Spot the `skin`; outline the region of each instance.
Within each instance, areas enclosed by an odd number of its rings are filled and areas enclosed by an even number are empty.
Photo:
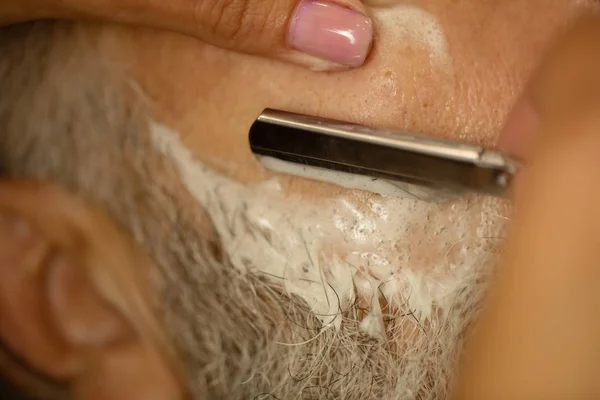
[[[552,50],[530,84],[526,96],[531,103],[523,106],[530,111],[516,110],[503,135],[508,149],[529,154],[530,164],[519,178],[517,194],[518,217],[507,253],[505,264],[487,301],[486,308],[465,355],[457,399],[498,398],[568,398],[581,399],[598,397],[600,390],[596,377],[598,372],[598,340],[599,326],[595,311],[599,298],[594,284],[599,258],[597,243],[598,233],[598,214],[596,207],[600,192],[596,184],[600,170],[597,155],[600,138],[597,131],[600,82],[593,71],[600,65],[600,56],[595,44],[600,36],[600,20],[596,17],[583,21],[571,30]],[[515,144],[514,135],[533,137],[534,146]],[[523,115],[535,109],[537,123],[531,123],[531,115],[523,120]]]
[[[509,112],[551,39],[580,14],[591,10],[592,2],[577,8],[567,1],[543,2],[465,2],[451,5],[442,1],[429,3],[426,10],[438,18],[448,40],[454,72],[432,67],[424,49],[412,45],[397,53],[392,42],[376,46],[363,69],[332,74],[311,73],[299,68],[220,50],[176,34],[110,26],[103,28],[106,50],[125,63],[155,104],[156,118],[183,133],[186,145],[205,163],[244,182],[257,181],[265,176],[245,147],[247,127],[265,106],[380,126],[393,127],[487,144],[494,143]],[[594,316],[598,300],[594,285],[598,260],[597,244],[598,164],[597,150],[600,140],[596,133],[599,85],[596,72],[600,64],[597,48],[600,20],[591,20],[568,32],[535,76],[523,100],[506,127],[501,146],[532,160],[517,183],[517,218],[506,257],[473,339],[467,349],[455,398],[589,398],[600,393],[597,380],[598,321]],[[80,321],[84,318],[72,310],[56,307],[51,315],[61,317],[49,335],[48,326],[35,321],[39,307],[52,297],[35,298],[22,307],[33,318],[19,319],[19,312],[5,312],[22,324],[30,324],[31,338],[23,341],[3,322],[1,336],[45,373],[74,380],[82,398],[109,398],[125,388],[138,390],[149,383],[128,386],[117,380],[105,387],[115,392],[94,392],[96,380],[85,380],[77,367],[85,364],[100,377],[108,377],[105,364],[89,354],[89,343],[63,329],[73,320]],[[53,245],[69,257],[73,257],[71,231],[93,244],[106,237],[116,237],[114,246],[133,260],[141,255],[108,221],[104,233],[92,232],[62,216],[52,218],[36,212],[35,199],[57,199],[49,209],[60,209],[73,201],[68,194],[3,183],[2,208],[33,223],[46,248]],[[100,342],[93,343],[103,360],[111,357],[109,342],[123,341],[122,354],[133,354],[141,373],[155,372],[156,389],[177,388],[177,367],[160,348],[161,339],[145,337],[120,319],[124,311],[99,305],[93,290],[86,294],[91,310],[98,309],[96,324],[113,327]],[[312,199],[337,195],[342,189],[291,178],[285,186],[289,192]],[[105,215],[82,204],[82,219],[109,220]],[[41,256],[32,263],[52,272],[56,267]],[[8,248],[1,253],[19,260],[11,263],[25,266],[26,262]],[[14,230],[2,225],[7,244],[16,239]],[[401,89],[401,96],[389,89],[389,70],[395,72],[391,82]],[[63,236],[51,229],[57,225],[71,227]],[[51,284],[61,288],[68,280],[64,274]],[[5,278],[21,272],[5,268]],[[75,275],[78,282],[87,283],[85,275]],[[98,255],[91,250],[86,253],[93,261]],[[33,275],[44,283],[47,275]],[[205,132],[220,132],[217,138]],[[132,369],[125,362],[121,370]],[[227,166],[219,162],[227,157]],[[45,350],[28,353],[27,349]]]
[[[438,19],[448,41],[452,70],[430,62],[428,50],[407,38],[401,43],[385,38],[378,41],[365,65],[359,69],[331,74],[316,73],[238,54],[230,53],[177,36],[148,31],[126,32],[116,36],[118,42],[127,37],[126,44],[115,43],[129,63],[133,74],[156,104],[156,118],[182,134],[184,142],[203,162],[220,171],[243,181],[255,181],[266,176],[247,149],[246,136],[249,126],[266,106],[364,124],[408,130],[417,133],[465,140],[490,146],[494,144],[505,118],[549,40],[580,11],[568,2],[555,2],[554,6],[542,12],[534,5],[522,11],[522,3],[512,2],[494,6],[494,19],[489,16],[491,5],[460,4],[451,6],[440,0],[422,7]],[[305,184],[294,178],[293,190],[335,194],[337,190],[310,182]],[[473,20],[484,21],[493,28],[483,30],[457,23],[468,12]],[[508,27],[503,24],[513,14],[519,15]],[[507,38],[499,43],[496,38],[497,31]],[[219,136],[205,135],[204,131],[218,131]],[[542,18],[534,18],[534,11],[545,13]],[[344,88],[343,99],[338,96],[340,88]],[[535,34],[527,33],[533,23]],[[154,64],[152,68],[143,68],[150,63]],[[516,41],[521,36],[529,39]]]
[[[9,0],[1,0],[0,5],[0,21],[2,25],[38,19],[75,19],[111,21],[134,26],[142,26],[172,31],[199,39],[206,43],[222,48],[279,60],[309,68],[319,65],[321,70],[337,70],[345,67],[334,63],[323,63],[323,59],[306,55],[287,46],[287,28],[297,4],[295,0],[236,0],[222,1],[218,0],[204,1],[180,0],[166,2],[153,0],[149,1],[131,0],[121,1],[69,0],[28,0],[16,2]],[[364,5],[358,0],[335,0],[331,2],[362,14],[366,13]]]

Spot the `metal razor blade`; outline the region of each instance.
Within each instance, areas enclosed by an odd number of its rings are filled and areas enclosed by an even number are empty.
[[[350,123],[270,109],[266,109],[253,124],[249,133],[251,151],[270,169],[291,174],[309,167],[314,169],[309,176],[314,179],[332,182],[331,171],[385,181],[400,188],[415,197],[426,200],[442,199],[470,192],[495,196],[504,196],[512,179],[521,166],[520,161],[508,154],[486,149],[481,146],[462,142],[417,135],[395,130],[374,128]],[[299,166],[300,169],[290,168],[290,163]]]

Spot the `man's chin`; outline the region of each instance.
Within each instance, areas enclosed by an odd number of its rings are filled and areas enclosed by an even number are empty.
[[[203,166],[180,141],[178,134],[159,124],[152,124],[151,132],[158,149],[170,157],[184,186],[208,215],[219,238],[223,260],[209,264],[213,283],[203,294],[194,284],[185,288],[192,298],[181,310],[172,310],[180,325],[177,336],[190,338],[183,345],[193,371],[217,363],[222,378],[231,384],[222,387],[227,398],[252,398],[264,392],[283,399],[305,393],[310,398],[328,398],[311,391],[322,390],[333,398],[444,398],[451,382],[451,375],[461,334],[472,318],[485,287],[485,277],[494,262],[493,251],[498,246],[506,211],[500,201],[481,197],[469,197],[443,204],[366,194],[320,199],[317,203],[288,193],[276,178],[250,186],[226,178]],[[194,383],[198,393],[207,393],[207,374]],[[213,348],[207,348],[217,337],[225,340]],[[206,348],[207,352],[197,351],[198,346]],[[219,316],[212,317],[215,308]]]
[[[381,293],[365,302],[366,297],[343,306],[337,292],[328,299],[339,306],[334,315],[317,314],[303,298],[286,291],[285,285],[258,273],[242,274],[229,264],[215,262],[211,267],[213,276],[209,287],[191,286],[178,289],[194,295],[188,296],[184,306],[169,311],[170,318],[175,319],[175,337],[189,339],[180,344],[193,377],[191,385],[198,398],[205,398],[207,392],[219,398],[243,399],[252,398],[266,393],[276,398],[290,398],[300,396],[304,398],[391,399],[403,398],[442,399],[447,397],[451,388],[457,355],[462,345],[463,334],[475,315],[485,288],[485,279],[480,274],[468,273],[455,280],[444,298],[433,300],[429,295],[445,284],[423,276],[405,276],[402,288],[398,288],[398,301],[393,306]],[[418,303],[419,309],[412,308],[412,303]],[[428,312],[422,312],[427,302]]]

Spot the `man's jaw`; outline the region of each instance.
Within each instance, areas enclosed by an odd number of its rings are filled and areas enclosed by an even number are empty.
[[[236,328],[240,333],[249,328],[262,331],[262,350],[268,357],[254,364],[270,371],[272,394],[285,398],[311,382],[323,381],[331,393],[350,393],[348,398],[368,398],[366,388],[384,398],[420,393],[426,398],[443,398],[450,384],[452,367],[462,332],[471,319],[485,286],[485,277],[495,258],[491,256],[502,234],[502,205],[491,199],[470,198],[443,205],[364,194],[321,200],[317,205],[308,199],[287,195],[276,178],[254,185],[244,185],[220,175],[206,167],[182,144],[177,133],[158,123],[151,123],[150,132],[158,150],[170,158],[184,186],[208,215],[218,236],[222,260],[213,265],[214,272],[228,277],[230,288],[223,287],[221,294],[203,293],[203,302],[213,295],[225,300],[228,310],[219,320],[234,318],[238,313],[253,315],[251,325],[246,317],[239,320]],[[190,318],[196,325],[185,324],[184,330],[206,329],[205,312],[191,301],[178,319]],[[240,359],[238,367],[250,374],[239,388],[239,393],[265,384],[252,367],[243,365],[248,360]],[[364,343],[369,343],[370,359],[385,370],[376,372],[371,363],[359,364]],[[291,364],[307,375],[306,381],[298,382],[284,372]],[[336,379],[330,368],[334,365],[342,370],[351,364],[356,371],[349,371],[344,379]],[[326,350],[344,346],[345,356],[334,356]],[[275,330],[270,324],[277,313],[281,319]],[[189,351],[192,364],[205,362]],[[367,385],[365,376],[380,383],[375,387]],[[203,382],[196,390],[206,389]],[[191,341],[183,347],[194,347]]]

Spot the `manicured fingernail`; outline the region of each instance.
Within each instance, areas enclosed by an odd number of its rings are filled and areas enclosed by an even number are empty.
[[[350,67],[357,67],[363,64],[369,52],[373,36],[373,28],[371,19],[360,13],[333,3],[313,0],[302,0],[297,7],[292,17],[288,33],[288,43],[290,47],[310,55]]]
[[[516,156],[526,159],[534,146],[536,129],[539,117],[528,97],[523,97],[518,101],[509,115],[498,139],[497,149],[508,152]]]

